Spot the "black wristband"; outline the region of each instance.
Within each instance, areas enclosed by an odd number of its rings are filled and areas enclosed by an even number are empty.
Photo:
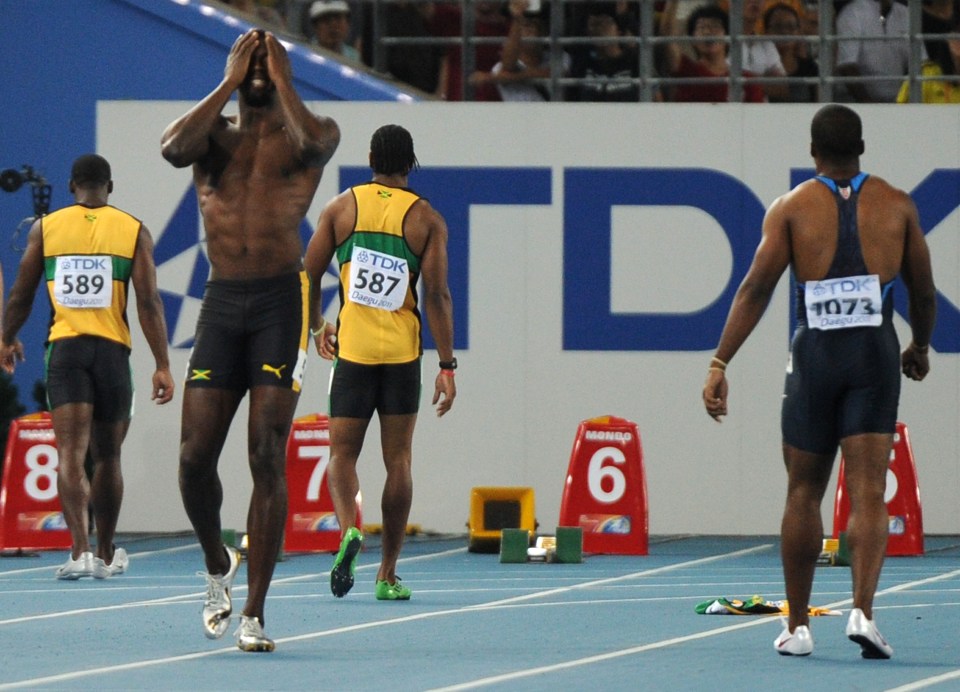
[[[439,361],[439,368],[442,370],[456,370],[458,366],[457,358],[455,357],[450,361]]]

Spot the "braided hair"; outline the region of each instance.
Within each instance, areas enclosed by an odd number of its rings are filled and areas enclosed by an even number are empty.
[[[383,125],[375,131],[371,139],[370,149],[371,157],[371,166],[375,174],[388,175],[408,175],[411,171],[419,169],[419,163],[414,152],[412,136],[406,129],[398,125]]]

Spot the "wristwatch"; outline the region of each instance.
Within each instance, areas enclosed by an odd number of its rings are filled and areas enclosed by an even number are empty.
[[[456,356],[450,361],[439,361],[439,368],[442,370],[456,370],[458,366],[458,362]]]

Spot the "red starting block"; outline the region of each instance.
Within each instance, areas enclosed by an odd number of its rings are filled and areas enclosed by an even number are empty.
[[[571,454],[561,503],[559,526],[582,528],[584,553],[648,555],[648,504],[640,438],[637,423],[613,416],[604,416],[580,422]]]
[[[914,556],[924,554],[924,535],[919,486],[914,459],[906,425],[898,421],[886,479],[885,499],[889,518],[889,531],[886,556]],[[845,485],[844,461],[841,457],[835,500],[833,532],[833,537],[838,539],[840,532],[846,532],[850,509],[850,502]]]
[[[285,529],[284,550],[288,552],[337,552],[340,544],[340,527],[326,482],[326,470],[330,460],[329,422],[327,416],[322,414],[311,414],[294,420],[287,442],[286,453],[286,463],[288,494],[288,511]],[[362,525],[361,498],[359,492],[356,499],[357,504],[356,525],[359,529]]]
[[[50,413],[42,412],[21,417],[12,421],[10,425],[4,459],[2,484],[0,488],[0,550],[20,550],[69,549],[72,544],[71,536],[63,517],[57,487],[58,453]]]

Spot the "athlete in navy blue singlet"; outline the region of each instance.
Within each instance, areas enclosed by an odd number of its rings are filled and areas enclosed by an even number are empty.
[[[765,216],[761,239],[752,264],[737,293],[707,375],[702,397],[708,414],[718,421],[727,414],[728,384],[724,370],[759,321],[783,272],[790,266],[796,281],[797,328],[792,341],[781,415],[784,459],[788,475],[787,499],[781,525],[782,555],[787,599],[790,605],[789,623],[773,644],[779,655],[809,655],[814,648],[807,612],[816,563],[823,534],[821,507],[838,446],[844,454],[846,486],[852,504],[848,529],[853,585],[853,607],[846,628],[847,637],[859,645],[864,658],[890,658],[893,650],[874,625],[872,607],[886,548],[888,520],[884,496],[887,467],[896,422],[900,388],[899,370],[913,380],[922,380],[929,370],[928,351],[935,318],[935,292],[929,253],[914,204],[909,195],[877,177],[861,173],[859,159],[864,150],[860,117],[847,106],[831,104],[819,109],[811,124],[811,151],[818,175],[774,201]],[[899,275],[908,289],[911,342],[901,354],[892,322],[892,281]]]

